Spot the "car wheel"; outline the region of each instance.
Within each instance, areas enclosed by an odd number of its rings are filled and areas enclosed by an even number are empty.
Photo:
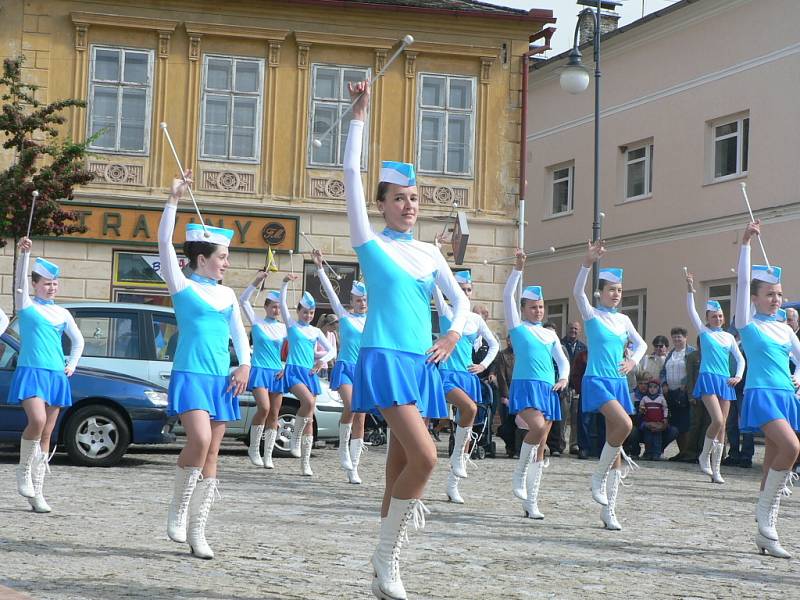
[[[286,458],[290,456],[290,446],[293,429],[298,406],[290,404],[283,404],[278,417],[278,426],[275,446],[273,452],[273,456]]]
[[[78,465],[93,467],[106,467],[115,465],[125,453],[130,443],[130,430],[123,416],[116,410],[100,404],[82,406],[69,416],[65,429],[64,440],[68,454],[72,462]]]

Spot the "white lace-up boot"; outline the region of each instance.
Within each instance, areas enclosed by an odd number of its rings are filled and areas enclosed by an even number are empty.
[[[303,435],[301,443],[301,476],[313,476],[313,472],[310,465],[310,460],[313,443],[313,436],[309,435]]]
[[[467,478],[466,461],[464,457],[464,452],[467,438],[471,430],[471,427],[461,427],[459,424],[454,435],[454,447],[450,459],[451,468],[454,474],[460,478]]]
[[[299,458],[301,457],[301,451],[300,447],[301,443],[301,438],[303,437],[303,433],[307,424],[312,419],[309,417],[302,417],[296,414],[290,443],[290,453],[292,457]]]
[[[724,484],[725,481],[721,475],[721,463],[724,450],[724,444],[715,440],[713,446],[711,453],[711,469],[712,467],[711,480],[713,483]]]
[[[607,492],[607,479],[610,470],[621,450],[621,447],[614,447],[607,443],[603,447],[599,461],[595,471],[592,475],[591,482],[591,488],[593,500],[598,503],[604,506],[608,505]]]
[[[362,438],[351,438],[349,443],[350,447],[350,455],[353,468],[347,472],[348,481],[352,484],[361,484],[362,481],[358,472],[358,467],[360,463],[360,459],[363,451],[366,449]]]
[[[273,450],[275,445],[277,434],[277,429],[267,428],[264,434],[264,447],[263,466],[268,469],[274,469],[273,456]]]
[[[548,462],[544,460],[533,462],[527,474],[526,480],[527,498],[523,503],[523,508],[526,518],[538,520],[544,519],[544,515],[540,511],[538,507],[538,495],[544,468],[548,467]]]
[[[777,471],[771,468],[768,472],[764,488],[759,497],[756,509],[756,518],[758,525],[759,534],[765,538],[776,541],[779,539],[776,527],[780,504],[781,496],[789,478],[790,471],[786,470],[782,471]]]
[[[43,485],[46,473],[50,471],[49,466],[49,462],[55,452],[55,447],[53,453],[49,456],[43,452],[39,453],[32,466],[32,478],[35,494],[33,498],[27,498],[34,512],[39,513],[50,513],[52,510],[46,501],[43,495]]]
[[[250,441],[248,449],[248,457],[253,465],[263,467],[264,463],[260,454],[262,437],[263,438],[264,426],[262,425],[251,426],[250,433]]]
[[[341,466],[345,471],[349,471],[353,470],[353,464],[350,451],[349,441],[352,429],[352,423],[347,424],[343,423],[339,423],[339,444],[338,453]]]
[[[520,451],[519,458],[512,475],[512,487],[514,495],[518,498],[523,500],[527,499],[526,479],[529,467],[531,463],[536,457],[539,446],[527,443],[523,441]]]
[[[16,469],[16,474],[17,486],[19,494],[27,498],[34,498],[35,492],[32,476],[32,469],[34,462],[41,453],[40,440],[28,440],[22,437],[20,445],[20,452],[19,463]]]
[[[212,504],[219,495],[218,488],[219,480],[215,478],[205,478],[199,482],[190,502],[187,532],[187,541],[190,546],[191,553],[195,556],[205,559],[212,559],[214,554],[205,537],[205,529]]]
[[[186,530],[187,516],[189,505],[198,481],[201,477],[201,467],[190,467],[182,468],[178,466],[175,472],[173,495],[169,508],[167,529],[168,537],[175,542],[182,543],[186,542],[187,536]]]
[[[407,595],[400,576],[399,561],[399,555],[402,544],[408,541],[409,521],[415,529],[422,529],[425,525],[425,516],[429,512],[418,498],[405,500],[391,497],[387,518],[382,519],[381,524],[378,544],[371,560],[374,571],[372,586],[372,591],[375,597],[381,600],[407,600]]]
[[[451,469],[448,474],[447,485],[447,491],[446,491],[449,501],[456,504],[464,504],[464,500],[460,493],[458,486],[459,486],[459,478]]]
[[[698,458],[699,466],[701,472],[709,476],[712,476],[711,460],[711,455],[714,444],[716,440],[713,438],[706,437],[704,439],[704,443],[703,448]]]
[[[613,530],[621,530],[622,528],[616,516],[615,511],[616,503],[618,498],[620,485],[623,477],[620,469],[611,469],[608,475],[606,486],[608,504],[602,507],[601,517],[604,523],[606,529]]]

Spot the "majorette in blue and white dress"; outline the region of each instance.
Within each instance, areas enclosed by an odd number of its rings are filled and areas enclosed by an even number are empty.
[[[696,310],[694,294],[690,291],[687,295],[687,309],[690,319],[699,335],[701,352],[701,361],[698,379],[692,392],[693,397],[698,399],[705,395],[714,395],[720,400],[732,401],[736,399],[735,390],[728,382],[730,378],[730,354],[736,360],[736,372],[735,377],[741,378],[745,368],[745,361],[733,335],[719,328],[711,328],[703,324]],[[721,306],[717,301],[709,300],[706,305],[706,311],[722,311]]]
[[[499,344],[496,338],[480,315],[469,311],[461,337],[448,360],[442,362],[439,367],[445,394],[449,393],[454,389],[460,389],[470,398],[477,403],[481,401],[481,394],[480,381],[477,375],[469,371],[469,367],[473,364],[472,353],[476,346],[480,347],[481,338],[487,341],[489,347],[487,354],[480,364],[487,369],[496,356],[499,349]],[[440,331],[449,331],[452,322],[453,312],[451,307],[445,300],[440,290],[436,286],[434,299],[438,310]]]
[[[286,325],[289,349],[284,372],[285,389],[288,391],[295,385],[303,383],[314,396],[321,394],[321,388],[318,375],[312,372],[315,365],[315,350],[318,343],[327,353],[320,358],[320,362],[327,362],[334,357],[333,349],[322,330],[291,317],[287,301],[289,282],[283,282],[280,292],[280,305],[282,317]],[[299,303],[307,309],[312,309],[316,307],[315,300],[308,292],[304,292]]]
[[[20,349],[16,367],[9,390],[8,404],[17,404],[36,396],[52,407],[67,407],[72,405],[71,391],[65,368],[76,369],[84,346],[84,339],[70,312],[52,301],[29,296],[28,280],[29,252],[21,252],[17,267],[15,293],[18,310]],[[58,279],[60,270],[55,264],[37,257],[33,268],[34,272],[47,279]],[[71,342],[70,357],[65,361],[62,345],[62,332],[67,335]],[[9,322],[3,313],[3,331]]]
[[[748,366],[746,377],[744,398],[740,414],[740,430],[747,432],[757,432],[768,422],[779,419],[786,420],[795,431],[800,431],[800,414],[795,382],[790,374],[789,359],[790,353],[796,362],[800,365],[800,341],[788,325],[777,320],[777,316],[757,313],[751,317],[750,287],[751,265],[749,245],[742,245],[739,258],[735,323],[740,335]],[[781,267],[771,266],[771,273],[766,266],[755,265],[752,269],[752,278],[770,283],[780,283]]]
[[[354,385],[355,367],[360,349],[362,336],[367,317],[367,313],[354,313],[347,310],[342,304],[331,282],[323,268],[318,268],[317,275],[327,296],[332,308],[339,319],[339,331],[340,345],[338,357],[329,378],[331,390],[338,391],[342,385]],[[367,297],[366,285],[360,282],[354,282],[351,288],[351,296]]]
[[[523,272],[513,269],[505,285],[503,298],[506,324],[510,336],[515,358],[511,386],[509,392],[509,413],[516,414],[530,408],[541,412],[547,421],[561,420],[561,410],[559,396],[553,389],[555,382],[554,360],[558,371],[559,379],[568,380],[570,368],[569,362],[556,332],[543,327],[541,322],[521,321],[515,292]],[[541,286],[527,286],[521,297],[531,300],[543,300],[542,290]]]
[[[645,353],[647,346],[633,325],[629,317],[613,309],[600,306],[594,308],[585,294],[585,286],[591,269],[581,266],[572,292],[584,321],[589,350],[587,367],[582,381],[581,394],[581,405],[583,412],[599,412],[600,407],[608,401],[617,400],[629,415],[634,413],[626,376],[620,373],[620,364],[626,357],[625,352],[629,339],[633,345],[630,359],[637,365]],[[612,268],[603,268],[600,273],[600,279],[614,283],[622,283],[622,269]]]
[[[458,286],[440,251],[434,245],[414,240],[412,233],[386,229],[376,234],[370,227],[361,177],[361,147],[364,122],[351,120],[344,159],[344,176],[351,241],[360,262],[370,294],[369,316],[364,329],[354,380],[353,412],[368,412],[405,404],[415,404],[423,416],[437,418],[448,416],[441,378],[435,365],[429,362],[426,352],[432,345],[432,332],[430,302],[434,285],[438,285],[453,303],[453,318],[449,330],[459,333],[463,330],[469,308],[469,301]],[[415,185],[412,165],[383,162],[380,180],[406,186]]]
[[[247,389],[251,391],[258,388],[266,389],[270,393],[285,393],[285,380],[277,376],[283,371],[284,367],[281,357],[281,352],[283,344],[287,338],[287,330],[284,324],[276,319],[265,317],[257,317],[251,304],[250,299],[257,289],[250,284],[242,293],[239,298],[240,305],[245,315],[250,322],[252,327],[251,332],[253,345],[251,371]],[[280,293],[276,291],[271,291],[266,294],[269,301],[280,302]]]
[[[166,204],[159,226],[158,243],[161,266],[160,273],[171,295],[178,325],[178,339],[168,391],[169,400],[168,413],[173,415],[195,410],[207,411],[213,421],[232,421],[240,418],[238,398],[228,391],[230,363],[229,344],[231,339],[240,365],[249,365],[251,356],[249,344],[234,290],[215,281],[195,274],[185,277],[178,262],[172,241],[176,215],[176,205]],[[186,241],[203,241],[227,247],[234,231],[207,226],[210,237],[206,238],[201,225],[189,223],[187,227]]]

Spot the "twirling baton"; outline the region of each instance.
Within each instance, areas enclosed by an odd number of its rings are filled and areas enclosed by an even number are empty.
[[[204,233],[204,237],[209,238],[210,236],[203,218],[201,214],[191,187],[185,176],[183,167],[177,153],[168,130],[166,122],[163,122],[159,125],[167,140],[179,169],[182,181],[187,184],[187,188],[198,217],[203,228]]]

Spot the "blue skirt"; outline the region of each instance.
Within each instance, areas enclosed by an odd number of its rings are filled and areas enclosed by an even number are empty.
[[[700,373],[693,391],[693,397],[699,399],[704,395],[714,395],[720,400],[732,401],[736,399],[735,393],[735,389],[727,384],[729,377],[710,373]]]
[[[794,431],[800,431],[800,402],[793,391],[778,389],[760,388],[746,390],[740,413],[740,431],[751,433],[758,432],[764,424],[777,419],[783,419],[787,421]]]
[[[412,353],[380,348],[365,348],[361,347],[356,365],[351,409],[355,412],[373,412],[394,406],[410,404],[416,405],[421,415],[430,418],[447,418],[448,414],[442,381],[437,367],[432,363],[427,362],[427,356]]]
[[[541,412],[547,421],[554,421],[561,420],[561,409],[559,395],[553,391],[553,384],[539,380],[513,379],[509,392],[509,414],[517,414],[528,408],[532,408]]]
[[[601,406],[612,400],[617,400],[628,414],[634,414],[635,410],[629,393],[627,378],[611,378],[592,376],[583,376],[580,397],[582,411],[592,413],[599,412]]]
[[[355,374],[355,364],[353,363],[337,360],[331,373],[329,380],[331,390],[336,391],[343,385],[353,385]]]
[[[310,372],[310,368],[294,365],[286,364],[284,371],[284,375],[283,379],[286,391],[290,391],[293,386],[298,384],[302,384],[306,386],[312,394],[316,396],[321,394],[321,389],[318,376]]]
[[[168,392],[168,415],[178,415],[193,410],[207,411],[212,421],[234,421],[240,419],[240,412],[238,398],[228,391],[229,377],[185,372],[172,370]]]
[[[247,390],[252,391],[257,388],[263,388],[267,390],[271,393],[283,393],[286,391],[285,386],[285,379],[277,379],[276,376],[282,371],[273,369],[257,367],[251,367],[250,376],[248,383]]]
[[[9,388],[8,404],[16,405],[29,398],[36,397],[43,399],[45,403],[53,407],[68,407],[72,405],[72,397],[69,381],[64,371],[60,371],[30,367],[18,366],[15,371]]]
[[[475,374],[463,371],[440,369],[440,375],[442,379],[443,387],[445,395],[455,389],[461,390],[471,399],[478,404],[482,398],[479,378]]]

